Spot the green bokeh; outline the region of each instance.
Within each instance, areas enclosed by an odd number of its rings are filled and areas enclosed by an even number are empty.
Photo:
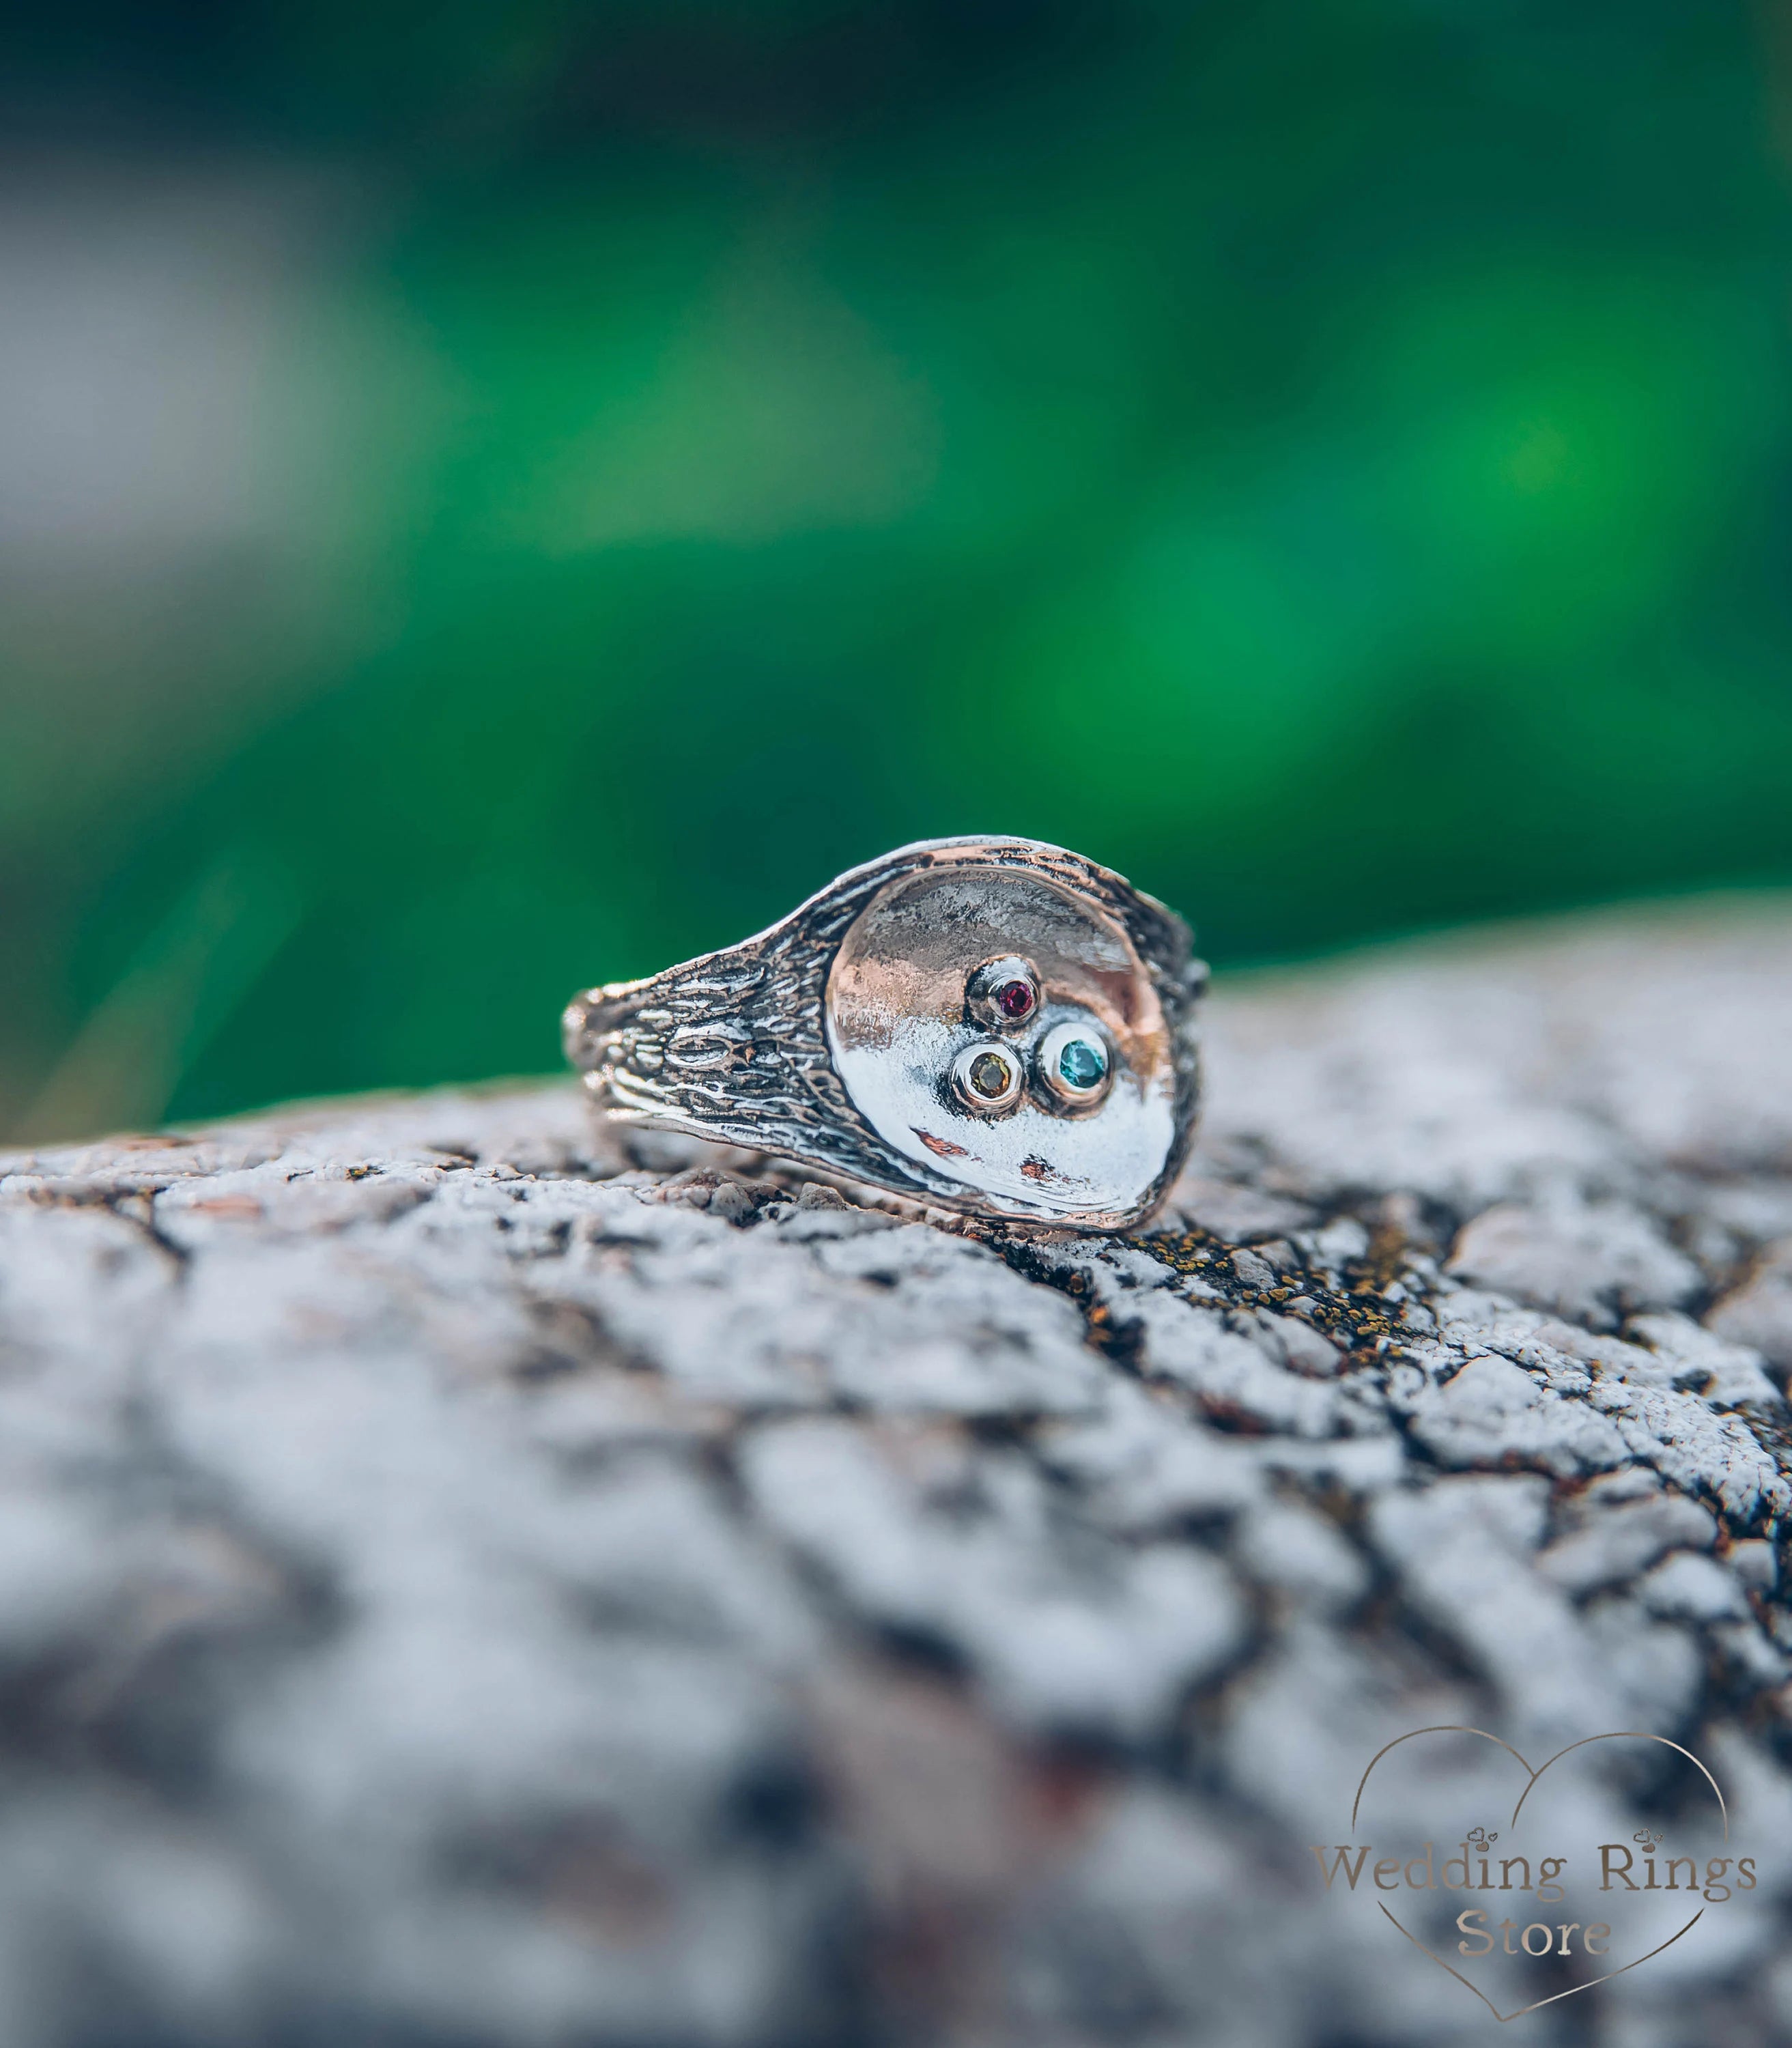
[[[1772,76],[1746,9],[1428,0],[1247,7],[892,5],[430,10],[260,10],[164,44],[42,29],[15,92],[52,107],[102,74],[138,163],[204,161],[213,181],[283,165],[324,182],[319,248],[297,266],[257,417],[283,453],[274,523],[144,592],[41,591],[0,684],[0,942],[11,993],[0,1031],[0,1118],[21,1129],[197,1117],[287,1096],[553,1067],[557,1009],[575,984],[640,972],[757,929],[848,863],[919,836],[994,829],[1052,838],[1111,863],[1185,910],[1220,963],[1285,956],[1426,924],[1792,874],[1792,277]]]

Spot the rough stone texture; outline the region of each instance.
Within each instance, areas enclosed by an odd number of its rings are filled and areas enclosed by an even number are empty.
[[[750,1158],[659,1139],[606,1151],[570,1086],[347,1103],[219,1128],[0,1158],[0,2041],[9,2048],[596,2043],[602,2048],[1207,2042],[1295,2048],[1532,2039],[1709,2047],[1792,2037],[1784,1906],[1792,1887],[1792,1612],[1781,1601],[1792,1339],[1792,907],[1765,901],[1607,919],[1224,986],[1212,1000],[1208,1123],[1195,1161],[1153,1234],[1107,1241],[941,1224]],[[1491,1728],[1534,1758],[1612,1728],[1688,1742],[1717,1770],[1763,1883],[1653,1963],[1507,2030],[1394,1933],[1323,1893],[1305,1844],[1346,1840],[1351,1789],[1382,1742],[1437,1721]],[[1559,1810],[1624,1840],[1639,1820],[1697,1830],[1684,1780],[1635,1761],[1580,1770]],[[1477,1752],[1453,1781],[1498,1807]],[[1389,1804],[1430,1828],[1411,1784]]]

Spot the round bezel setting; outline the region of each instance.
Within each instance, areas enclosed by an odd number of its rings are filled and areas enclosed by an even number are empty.
[[[1068,1022],[1056,1026],[1041,1039],[1036,1059],[1039,1078],[1052,1098],[1062,1105],[1082,1110],[1103,1101],[1112,1085],[1115,1063],[1112,1052],[1104,1034],[1092,1024]]]
[[[967,1009],[974,1021],[985,1028],[1006,1034],[1021,1030],[1036,1020],[1041,1001],[1038,975],[1032,963],[1019,955],[1009,955],[984,962],[972,972],[967,984]]]
[[[961,1049],[952,1061],[950,1073],[952,1092],[961,1105],[980,1115],[999,1115],[1013,1109],[1020,1100],[1024,1085],[1024,1069],[1020,1054],[1010,1045],[982,1040]],[[999,1085],[992,1087],[999,1076]]]

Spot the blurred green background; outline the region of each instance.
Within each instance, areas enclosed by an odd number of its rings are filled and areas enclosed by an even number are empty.
[[[1792,215],[1776,19],[1728,0],[1301,0],[1282,8],[1138,0],[809,0],[361,7],[258,4],[36,12],[0,70],[0,1131],[45,1136],[206,1115],[287,1096],[554,1067],[557,1010],[576,984],[642,972],[756,929],[849,863],[921,835],[1018,831],[1088,851],[1184,909],[1220,963],[1283,956],[1416,926],[1650,892],[1792,878]]]

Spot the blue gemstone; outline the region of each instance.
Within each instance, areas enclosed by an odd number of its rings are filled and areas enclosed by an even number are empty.
[[[1107,1058],[1104,1049],[1098,1043],[1077,1038],[1065,1043],[1060,1052],[1058,1063],[1059,1072],[1068,1086],[1080,1091],[1091,1091],[1100,1084],[1107,1072]]]

